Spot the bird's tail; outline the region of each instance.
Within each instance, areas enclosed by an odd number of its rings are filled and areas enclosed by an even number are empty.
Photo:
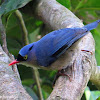
[[[83,28],[85,28],[89,31],[96,28],[100,22],[100,19],[94,22],[84,26]]]

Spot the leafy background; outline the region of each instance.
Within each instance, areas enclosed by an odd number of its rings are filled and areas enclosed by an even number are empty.
[[[22,32],[17,18],[15,12],[16,9],[19,9],[21,12],[22,13],[25,24],[28,31],[28,35],[29,41],[30,43],[35,41],[39,39],[38,38],[44,34],[45,34],[45,26],[42,21],[38,20],[36,17],[31,15],[28,11],[31,11],[30,6],[32,3],[32,1],[28,0],[4,0],[4,2],[1,0],[0,1],[0,16],[2,16],[3,23],[6,29],[7,41],[8,48],[10,53],[11,53],[16,57],[21,47],[24,46],[22,35]],[[84,24],[87,24],[92,22],[100,18],[100,0],[57,0],[58,2],[70,10],[77,16],[82,20],[83,20]],[[23,85],[29,94],[36,100],[40,99],[38,97],[38,96],[36,84],[34,80],[34,75],[33,77],[32,69],[21,65],[18,65],[18,68],[22,82]],[[39,69],[40,79],[43,96],[44,100],[45,99],[48,97],[52,90],[52,82],[56,73],[56,71],[45,71],[41,69]],[[82,98],[82,100],[96,100],[98,97],[98,100],[100,100],[100,93],[94,85],[89,82],[84,94]],[[100,65],[100,58],[99,60],[100,54],[100,24],[97,28],[91,31],[95,40],[96,46],[96,52],[95,50],[96,56],[97,64]],[[26,9],[28,10],[25,10]]]

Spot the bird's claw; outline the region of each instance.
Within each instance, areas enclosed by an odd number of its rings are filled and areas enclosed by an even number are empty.
[[[60,76],[67,76],[68,77],[70,82],[72,81],[71,77],[72,75],[67,73],[66,70],[62,69],[60,71],[59,69],[54,79],[53,84],[53,88],[54,86],[56,81],[59,77]]]

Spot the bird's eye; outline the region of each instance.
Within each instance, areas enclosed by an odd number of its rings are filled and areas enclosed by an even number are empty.
[[[24,60],[27,60],[28,56],[29,55],[25,55],[24,58]]]

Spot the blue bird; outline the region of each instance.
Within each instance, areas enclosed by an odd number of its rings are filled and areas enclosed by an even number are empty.
[[[66,28],[53,31],[46,35],[36,42],[34,42],[30,44],[23,47],[19,52],[17,59],[9,64],[9,66],[14,64],[19,63],[23,64],[27,66],[34,67],[34,66],[37,67],[47,69],[52,69],[53,67],[53,71],[55,69],[60,69],[64,66],[64,62],[62,54],[63,56],[65,52],[73,43],[74,43],[81,38],[87,34],[89,33],[87,32],[97,27],[98,23],[100,23],[100,20],[98,20],[94,22],[84,26],[85,27],[79,28]]]

